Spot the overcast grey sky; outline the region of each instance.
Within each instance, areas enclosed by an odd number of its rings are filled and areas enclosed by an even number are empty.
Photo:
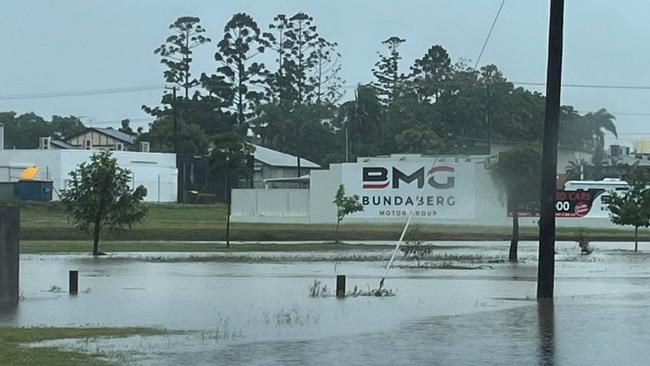
[[[116,88],[162,84],[162,67],[153,51],[168,34],[168,25],[179,16],[197,15],[213,40],[218,39],[225,23],[236,12],[249,12],[264,29],[276,14],[303,11],[313,16],[322,36],[339,43],[343,66],[342,75],[349,84],[371,81],[371,73],[381,41],[394,34],[407,40],[402,47],[404,71],[432,45],[439,44],[446,48],[453,59],[476,59],[501,0],[430,0],[426,1],[334,0],[325,1],[287,0],[215,0],[211,1],[131,0],[92,1],[0,0],[0,111],[35,112],[48,118],[53,114],[85,116],[97,126],[112,125],[104,122],[130,118],[138,124],[146,123],[147,116],[140,108],[142,104],[154,105],[158,103],[162,91],[147,91],[124,94],[9,100],[2,97],[10,95]],[[565,50],[563,82],[585,84],[650,85],[650,22],[650,1],[568,0],[565,11]],[[540,82],[545,81],[548,16],[548,0],[507,0],[480,64],[495,63],[510,80]],[[563,104],[571,104],[581,111],[593,111],[603,107],[616,114],[621,137],[641,136],[650,138],[650,90],[581,89],[563,88]],[[215,43],[204,47],[195,54],[194,73],[212,72]],[[647,113],[649,116],[629,116],[620,113]]]

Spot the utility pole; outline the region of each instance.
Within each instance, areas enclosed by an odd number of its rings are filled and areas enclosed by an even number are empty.
[[[173,129],[174,137],[174,153],[178,155],[178,128],[177,115],[176,100],[177,96],[176,91],[177,93],[177,87],[175,86],[173,87],[172,88],[172,101],[171,105],[172,109]]]
[[[490,155],[491,153],[491,132],[490,109],[490,100],[491,102],[490,93],[490,84],[486,82],[486,99],[485,116],[485,120],[487,132],[487,154]]]
[[[349,140],[348,127],[348,123],[346,120],[345,133],[345,161],[346,163],[349,162]]]
[[[555,224],[555,203],[558,139],[559,129],[562,59],[563,41],[563,24],[564,0],[551,0],[550,13],[548,55],[546,90],[546,100],[542,160],[542,179],[540,203],[538,279],[537,288],[537,299],[543,299],[553,298],[554,289]]]
[[[172,99],[171,103],[172,113],[173,130],[174,140],[173,145],[174,153],[176,157],[176,166],[179,173],[177,176],[177,202],[183,202],[184,180],[184,173],[182,176],[180,173],[180,168],[182,161],[179,155],[179,151],[178,144],[179,141],[178,136],[178,122],[176,102],[177,102],[177,87],[175,86],[171,88],[172,90]]]
[[[297,166],[297,177],[299,178],[301,175],[301,161],[300,157],[301,153],[300,136],[300,123],[298,119],[296,119],[296,146]]]
[[[231,193],[229,177],[230,172],[229,165],[229,157],[226,157],[225,180],[225,199],[227,207],[226,230],[226,248],[230,248],[230,226],[231,204]]]

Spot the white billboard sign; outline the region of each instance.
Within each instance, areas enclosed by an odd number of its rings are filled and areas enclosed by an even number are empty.
[[[345,187],[346,195],[358,195],[365,211],[353,214],[349,217],[360,218],[382,218],[407,217],[414,208],[413,219],[470,219],[475,218],[475,164],[468,162],[459,163],[441,162],[423,160],[419,162],[391,161],[382,162],[342,164],[342,183]]]

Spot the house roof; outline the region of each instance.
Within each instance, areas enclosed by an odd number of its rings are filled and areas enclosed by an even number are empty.
[[[78,148],[74,146],[63,141],[51,139],[50,142],[50,144],[59,148],[64,149],[74,149]]]
[[[128,144],[135,144],[135,137],[115,129],[111,128],[107,128],[89,127],[84,131],[73,136],[70,139],[81,135],[93,130],[99,133],[109,136],[113,138],[121,141]]]
[[[281,152],[258,145],[253,145],[255,148],[254,155],[254,159],[270,166],[283,167],[297,167],[297,157],[293,155]],[[301,168],[312,168],[316,169],[320,168],[320,165],[306,159],[300,158]]]

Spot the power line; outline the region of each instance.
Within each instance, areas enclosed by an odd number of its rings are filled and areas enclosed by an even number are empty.
[[[117,88],[82,90],[42,93],[16,94],[0,95],[0,100],[22,100],[69,97],[80,97],[101,95],[114,94],[134,93],[139,92],[151,91],[155,90],[160,91],[164,91],[164,85],[142,85]],[[604,89],[641,90],[650,90],[650,86],[646,85],[600,84],[583,84],[563,83],[561,87],[580,88]],[[545,83],[541,82],[519,81],[506,81],[505,83],[511,83],[515,85],[537,86],[544,87]],[[359,84],[341,85],[342,88],[356,88]],[[647,115],[645,114],[633,113],[636,115]],[[453,82],[448,82],[448,84],[457,84]]]
[[[502,0],[502,1],[494,19],[488,32],[478,57],[475,64],[474,68],[475,70],[478,66],[491,35],[494,28],[501,12],[505,2],[505,0]]]
[[[650,86],[634,85],[619,85],[597,84],[574,84],[562,83],[562,87],[584,88],[605,89],[616,89],[639,90],[650,90]],[[519,85],[540,86],[544,86],[547,84],[540,82],[511,81],[512,84]]]
[[[10,100],[33,99],[55,98],[62,97],[85,96],[130,93],[154,90],[162,90],[164,86],[157,84],[159,85],[147,85],[124,87],[119,88],[101,89],[87,90],[67,91],[43,93],[22,94],[4,95],[0,95],[0,100]]]

